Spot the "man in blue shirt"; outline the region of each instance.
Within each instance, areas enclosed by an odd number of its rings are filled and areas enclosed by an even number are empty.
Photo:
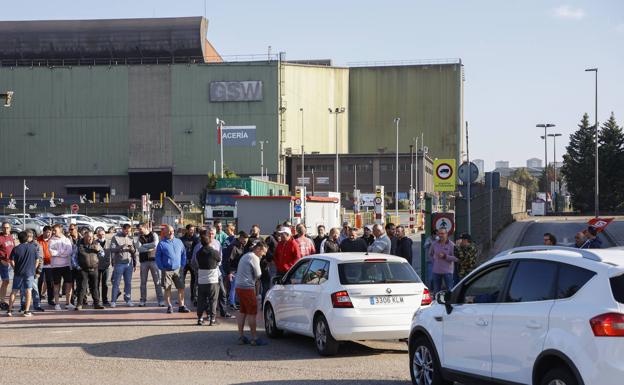
[[[167,304],[167,313],[172,313],[171,296],[172,286],[175,286],[178,292],[179,308],[179,313],[187,313],[191,310],[185,307],[184,296],[184,283],[181,278],[182,276],[181,270],[186,266],[186,250],[182,241],[175,237],[175,232],[172,226],[166,224],[162,229],[163,240],[159,242],[156,251],[155,260],[158,267],[162,272],[161,284],[164,290],[165,300]]]
[[[34,278],[37,266],[39,262],[37,245],[29,241],[29,231],[21,231],[18,236],[20,244],[13,249],[10,255],[10,264],[14,271],[14,277],[12,290],[7,315],[12,317],[12,308],[18,292],[23,289],[26,294],[26,298],[23,315],[26,317],[32,316],[30,309],[32,298],[32,289],[35,281]]]

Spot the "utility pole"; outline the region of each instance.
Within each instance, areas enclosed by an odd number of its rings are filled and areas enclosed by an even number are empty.
[[[556,145],[556,137],[562,136],[562,134],[558,133],[554,133],[556,134],[548,134],[548,136],[553,138],[553,155],[554,161],[553,159],[554,178],[553,195],[557,194],[556,195],[555,204],[555,212],[557,212],[558,208],[558,204],[559,198],[560,188],[556,187],[558,186],[557,173],[557,168]]]
[[[224,167],[223,140],[223,136],[222,134],[223,126],[225,122],[217,117],[216,121],[218,128],[218,142],[220,146],[220,166],[221,166],[220,170],[221,178],[224,178]]]
[[[304,159],[304,112],[303,108],[300,108],[301,116],[301,135],[302,133],[301,142],[301,186],[305,186],[304,177],[304,164],[305,166]]]
[[[398,218],[398,213],[399,201],[398,197],[399,191],[399,124],[401,118],[397,117],[393,120],[396,125],[396,156],[395,179],[395,217]]]
[[[261,177],[263,180],[265,175],[264,162],[263,151],[264,145],[265,143],[269,143],[269,141],[267,140],[262,140],[258,142],[260,143],[260,149],[261,173]]]
[[[595,198],[594,196],[595,204],[595,217],[597,218],[599,215],[599,145],[598,138],[599,140],[598,115],[598,68],[585,69],[586,72],[595,72],[595,132]]]
[[[545,154],[544,174],[545,184],[544,186],[545,192],[548,191],[549,185],[548,187],[549,182],[548,173],[547,151],[547,129],[556,126],[555,124],[545,123],[547,124],[537,124],[536,127],[540,128],[544,128],[544,134],[543,138],[545,142],[544,144]],[[546,211],[548,211],[548,204],[546,204]]]
[[[345,112],[345,107],[337,107],[332,110],[332,108],[328,108],[329,114],[334,114],[335,118],[335,181],[336,191],[340,194],[339,175],[339,166],[338,143],[338,115]]]
[[[470,234],[471,232],[471,185],[472,183],[471,178],[472,170],[470,161],[469,150],[469,144],[468,121],[466,121],[466,155],[469,173],[467,187],[467,196],[466,200],[467,208],[467,233]]]

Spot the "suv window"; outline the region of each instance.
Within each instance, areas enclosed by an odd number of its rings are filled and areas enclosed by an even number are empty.
[[[617,302],[624,304],[624,274],[619,276],[610,278],[610,282],[612,291],[614,297]]]
[[[323,260],[315,259],[310,265],[310,267],[304,276],[303,283],[306,284],[321,284],[327,281],[328,275],[329,266],[329,262]]]
[[[284,282],[284,284],[300,284],[302,283],[304,274],[310,264],[310,260],[306,260],[301,263],[292,270]]]
[[[565,299],[574,296],[596,273],[576,266],[565,264],[559,264],[559,275],[557,289],[557,299]]]
[[[529,302],[550,300],[554,299],[554,291],[557,269],[557,264],[552,262],[535,260],[521,260],[517,264],[505,302]]]
[[[509,268],[508,264],[497,266],[484,273],[479,275],[465,285],[462,290],[463,294],[460,297],[458,303],[472,304],[481,303],[494,303],[498,301],[499,294],[503,291],[503,289]]]

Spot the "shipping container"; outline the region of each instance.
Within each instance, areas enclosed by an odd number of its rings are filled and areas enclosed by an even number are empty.
[[[258,178],[248,177],[250,178],[222,178],[217,180],[216,187],[219,189],[224,188],[243,189],[247,191],[250,196],[282,196],[289,195],[289,189],[288,185],[265,180]]]

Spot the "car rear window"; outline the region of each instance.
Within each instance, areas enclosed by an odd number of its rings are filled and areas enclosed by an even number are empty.
[[[559,277],[557,287],[557,299],[565,299],[574,296],[595,274],[595,272],[567,264],[560,264]]]
[[[616,277],[612,277],[610,280],[611,287],[613,295],[616,301],[624,304],[624,274]]]
[[[382,261],[382,262],[377,261],[375,262],[359,262],[343,263],[338,265],[339,276],[341,284],[346,285],[371,284],[400,283],[421,283],[420,279],[411,266],[407,263]]]

